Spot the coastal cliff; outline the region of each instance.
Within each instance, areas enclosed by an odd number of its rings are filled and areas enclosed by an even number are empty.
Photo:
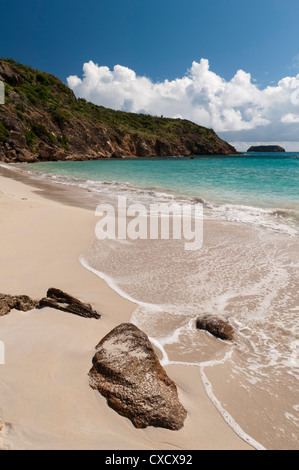
[[[0,79],[5,85],[5,104],[0,106],[0,161],[9,163],[68,160],[95,160],[103,158],[154,157],[204,155],[217,155],[237,154],[235,148],[219,138],[214,131],[185,120],[159,117],[116,111],[92,104],[83,99],[77,99],[71,89],[53,75],[35,70],[9,59],[1,59],[0,64]]]

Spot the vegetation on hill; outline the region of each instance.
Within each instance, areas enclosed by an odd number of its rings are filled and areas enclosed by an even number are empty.
[[[90,103],[83,99],[77,99],[72,91],[55,76],[18,63],[11,59],[1,59],[0,64],[0,78],[5,84],[5,105],[0,105],[0,159],[7,161],[28,161],[70,159],[93,159],[107,157],[159,156],[209,154],[223,154],[236,153],[235,149],[219,138],[214,131],[185,120],[151,116],[151,115],[129,113],[110,109]]]

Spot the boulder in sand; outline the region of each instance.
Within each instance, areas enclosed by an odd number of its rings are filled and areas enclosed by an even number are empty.
[[[176,385],[167,375],[160,363],[156,354],[146,334],[132,324],[121,324],[104,337],[96,347],[97,351],[93,359],[93,367],[90,372],[90,386],[101,393],[107,399],[108,405],[121,415],[130,419],[136,428],[144,428],[151,426],[166,428],[172,430],[178,430],[182,428],[187,415],[186,411],[178,399],[178,394]]]
[[[217,337],[223,340],[233,340],[234,332],[233,328],[227,321],[220,318],[214,315],[207,314],[199,317],[196,322],[196,326],[198,329],[205,330]]]

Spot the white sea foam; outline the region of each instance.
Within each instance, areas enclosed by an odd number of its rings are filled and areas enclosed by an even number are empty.
[[[52,174],[30,169],[30,165],[9,164],[1,163],[2,168],[12,169],[19,171],[25,172],[34,178],[52,181],[59,184],[70,186],[77,186],[81,188],[86,189],[110,198],[115,199],[124,192],[129,200],[136,202],[136,196],[139,202],[147,203],[160,201],[165,202],[175,201],[179,204],[194,203],[192,204],[200,203],[204,204],[204,217],[229,221],[269,230],[285,234],[293,237],[298,235],[298,221],[299,215],[298,211],[284,208],[265,208],[236,204],[222,204],[210,202],[201,197],[196,196],[192,197],[176,194],[169,190],[164,190],[157,187],[139,187],[135,186],[129,182],[111,181],[87,180],[81,178],[64,175]]]
[[[225,421],[238,436],[249,445],[258,450],[266,450],[265,447],[245,432],[225,409],[215,395],[213,391],[212,385],[208,379],[204,371],[205,367],[212,367],[224,363],[231,358],[233,352],[233,348],[228,352],[227,352],[223,358],[200,363],[193,363],[182,361],[170,361],[168,356],[163,346],[163,342],[159,341],[151,337],[149,339],[156,348],[160,350],[162,357],[160,361],[162,366],[174,365],[193,366],[199,367],[201,380],[208,396]],[[288,414],[289,419],[294,419],[293,415]]]
[[[100,271],[95,269],[91,267],[82,255],[78,258],[82,266],[106,282],[107,285],[124,299],[136,304],[145,308],[149,311],[161,311],[161,307],[156,305],[147,303],[137,300],[129,295],[123,290],[122,290],[114,280],[114,279]]]
[[[211,367],[217,365],[222,364],[231,358],[233,350],[231,350],[220,360],[215,360],[200,364],[200,371],[202,382],[205,388],[207,394],[226,422],[240,438],[257,450],[266,450],[265,447],[250,436],[241,428],[227,411],[223,407],[220,402],[216,397],[213,392],[212,385],[204,372],[205,367]]]

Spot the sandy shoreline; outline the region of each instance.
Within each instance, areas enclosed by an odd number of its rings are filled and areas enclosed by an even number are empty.
[[[0,171],[7,176],[0,176],[0,244],[1,256],[0,279],[0,292],[11,294],[26,294],[34,298],[42,298],[49,287],[56,287],[92,304],[103,315],[100,320],[89,320],[49,309],[25,313],[13,312],[8,316],[0,318],[0,340],[6,344],[6,365],[0,365],[0,417],[6,424],[0,435],[0,444],[10,449],[245,449],[252,448],[236,435],[217,410],[207,395],[201,381],[198,367],[166,366],[167,373],[177,383],[180,399],[189,413],[184,428],[177,432],[154,428],[137,431],[128,419],[121,417],[106,405],[106,401],[89,387],[87,374],[90,368],[95,346],[105,334],[120,323],[129,321],[135,306],[118,295],[100,279],[82,267],[78,260],[80,255],[94,238],[95,212],[72,204],[72,189],[63,189],[63,194],[53,186],[53,200],[51,196],[51,185],[45,184],[45,192],[39,194],[35,186],[21,181],[22,177]]]

